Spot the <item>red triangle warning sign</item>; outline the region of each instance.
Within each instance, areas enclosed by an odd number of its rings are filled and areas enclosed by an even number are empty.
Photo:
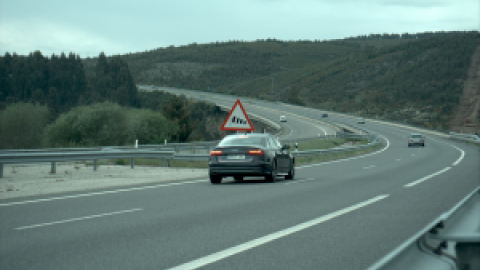
[[[243,131],[254,131],[254,128],[243,106],[240,101],[238,99],[232,108],[228,116],[223,124],[220,129],[222,130]]]

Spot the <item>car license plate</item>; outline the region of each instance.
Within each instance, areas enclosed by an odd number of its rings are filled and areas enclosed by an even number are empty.
[[[232,160],[238,160],[245,159],[245,155],[229,155],[228,154],[227,159]]]

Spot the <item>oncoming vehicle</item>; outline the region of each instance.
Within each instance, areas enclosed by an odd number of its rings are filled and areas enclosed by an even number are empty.
[[[425,145],[425,139],[421,134],[417,133],[412,133],[409,138],[408,145],[408,147],[415,145],[420,145],[424,147]]]
[[[288,150],[290,146],[286,145],[282,146],[280,142],[270,134],[262,133],[252,133],[243,135],[241,134],[228,135],[210,152],[209,169],[210,183],[217,184],[221,183],[223,177],[233,176],[236,181],[242,181],[245,176],[261,176],[270,182],[275,182],[278,175],[284,175],[286,179],[293,179],[295,174],[295,160]]]
[[[360,118],[357,122],[359,124],[365,124],[365,122],[364,118]]]
[[[328,114],[325,113],[321,116],[325,118],[328,117]]]
[[[286,116],[280,116],[280,122],[287,122],[287,120]]]

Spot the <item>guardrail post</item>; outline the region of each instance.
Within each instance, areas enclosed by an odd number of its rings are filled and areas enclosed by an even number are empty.
[[[93,169],[95,171],[97,171],[97,160],[94,160]]]
[[[0,163],[0,178],[3,178],[3,169],[4,165]]]
[[[50,173],[52,174],[56,174],[56,162],[51,162],[51,169]]]
[[[162,167],[165,167],[166,160],[164,157],[162,160]]]
[[[134,169],[134,164],[135,162],[133,157],[131,160],[131,169]]]

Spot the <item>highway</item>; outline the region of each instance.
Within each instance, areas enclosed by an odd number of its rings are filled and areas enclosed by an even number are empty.
[[[142,186],[113,192],[109,190],[79,194],[73,193],[0,201],[0,269],[286,269],[365,269],[454,205],[480,184],[480,153],[478,147],[427,134],[426,147],[407,147],[407,136],[412,132],[408,129],[368,122],[360,127],[382,134],[385,144],[380,150],[363,156],[297,167],[295,179],[268,183],[259,179],[238,183],[226,178],[221,185],[211,185],[207,179],[200,179],[154,186]],[[334,131],[316,122],[320,117],[320,112],[288,105],[245,100],[244,104],[247,110],[276,121],[281,113],[287,115],[291,132],[280,138],[298,138],[320,133],[322,128],[328,134]],[[355,118],[331,114],[327,120],[342,122],[357,126]],[[235,98],[224,97],[224,101],[217,102],[232,105]]]

